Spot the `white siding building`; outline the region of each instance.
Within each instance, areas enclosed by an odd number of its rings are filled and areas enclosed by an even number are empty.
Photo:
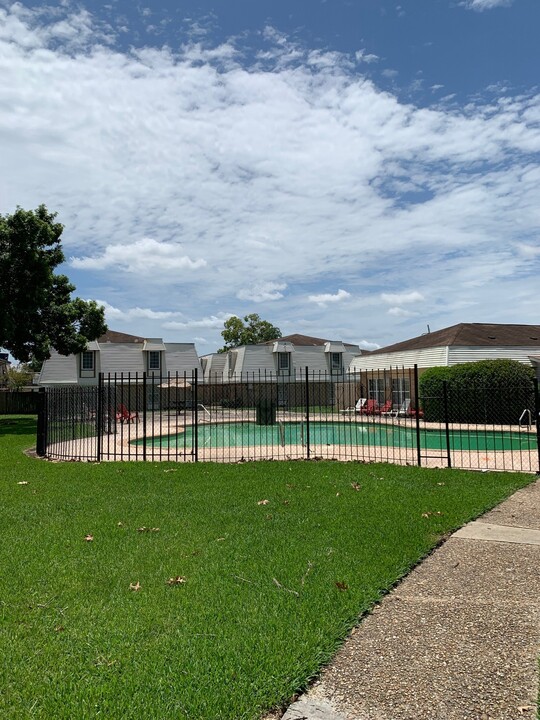
[[[105,335],[89,344],[84,352],[77,355],[64,356],[53,350],[49,359],[44,362],[39,377],[38,384],[44,386],[73,385],[91,386],[98,384],[99,373],[120,377],[126,382],[131,375],[147,373],[150,377],[177,373],[182,376],[185,372],[189,377],[195,369],[200,373],[201,367],[194,343],[164,343],[161,338],[145,338],[109,331]]]
[[[203,357],[204,376],[206,380],[218,381],[220,372],[222,382],[236,381],[255,376],[261,380],[281,378],[291,381],[303,381],[307,367],[311,377],[314,373],[337,379],[344,377],[353,358],[361,353],[359,346],[336,341],[296,334],[264,343],[252,345],[244,345],[225,352]]]
[[[416,364],[420,370],[437,366],[449,366],[486,359],[511,359],[536,367],[538,374],[540,363],[540,325],[462,323],[373,351],[354,358],[350,366],[351,372],[386,370],[393,368],[412,368]]]

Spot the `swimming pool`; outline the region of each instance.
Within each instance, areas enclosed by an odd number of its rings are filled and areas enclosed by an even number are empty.
[[[198,448],[218,448],[305,445],[308,440],[308,429],[306,421],[278,423],[274,425],[258,425],[252,422],[230,423],[215,423],[199,425],[197,431]],[[316,422],[309,422],[309,442],[311,446],[338,445],[352,446],[359,445],[388,446],[408,448],[416,447],[416,428],[397,424]],[[535,434],[527,433],[506,432],[487,429],[483,431],[466,430],[463,434],[455,430],[450,430],[450,448],[455,451],[468,451],[475,452],[499,450],[528,451],[537,447]],[[139,439],[133,444],[165,448],[191,448],[194,444],[195,427],[187,427],[184,433]],[[447,449],[445,429],[440,430],[421,428],[421,446],[426,449]]]

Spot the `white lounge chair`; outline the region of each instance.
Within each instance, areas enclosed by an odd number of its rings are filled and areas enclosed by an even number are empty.
[[[343,414],[356,413],[360,413],[364,407],[367,402],[367,398],[360,398],[354,407],[349,407],[339,411]]]
[[[410,398],[406,398],[396,412],[396,417],[408,417],[410,414],[410,408],[411,402]]]

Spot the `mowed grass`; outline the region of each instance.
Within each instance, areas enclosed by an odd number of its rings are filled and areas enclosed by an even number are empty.
[[[51,463],[27,457],[22,451],[36,443],[32,418],[0,418],[0,556],[0,643],[1,669],[0,718],[150,718],[229,719],[258,718],[305,686],[331,656],[359,617],[447,534],[533,480],[532,476],[324,462],[263,462],[239,465],[151,463]]]

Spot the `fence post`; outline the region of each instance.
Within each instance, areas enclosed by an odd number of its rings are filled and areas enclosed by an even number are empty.
[[[452,468],[451,455],[449,423],[448,396],[448,392],[447,381],[443,379],[443,401],[444,409],[445,431],[446,438],[447,458],[448,468]]]
[[[537,441],[538,465],[537,475],[540,475],[540,404],[539,383],[538,378],[534,378],[533,382],[534,384],[535,408],[536,433]]]
[[[36,454],[40,457],[45,457],[47,448],[47,433],[48,417],[47,396],[45,388],[40,388],[38,392],[37,434],[36,437]]]
[[[310,404],[309,381],[309,373],[308,366],[306,366],[305,371],[305,393],[306,415],[306,445],[307,459],[310,459]]]
[[[143,461],[146,461],[146,447],[147,425],[147,379],[146,370],[143,373],[143,411]]]
[[[96,414],[97,432],[97,438],[96,459],[98,463],[102,455],[102,441],[104,426],[104,408],[103,399],[104,379],[103,374],[101,371],[98,376],[98,387],[97,410]]]
[[[414,368],[413,375],[414,379],[415,399],[416,432],[417,452],[417,462],[418,466],[421,466],[421,441],[420,428],[419,405],[420,398],[419,395],[418,368],[417,364],[414,364]]]
[[[193,395],[194,403],[194,407],[192,411],[192,415],[194,424],[193,446],[194,458],[194,462],[198,462],[198,371],[195,367],[193,374],[193,386],[194,390]]]

